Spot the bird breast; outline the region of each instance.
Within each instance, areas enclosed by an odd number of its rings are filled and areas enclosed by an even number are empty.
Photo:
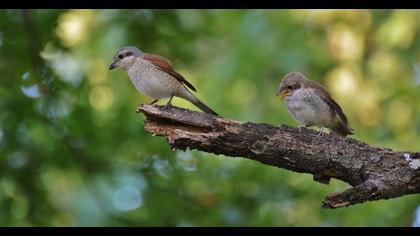
[[[309,88],[301,89],[297,91],[290,97],[286,99],[286,102],[288,110],[292,115],[301,125],[310,126],[321,126],[328,127],[332,125],[334,121],[334,114],[330,107],[322,99],[316,92]]]
[[[167,98],[176,93],[181,89],[182,85],[174,78],[165,72],[161,70],[149,62],[142,59],[138,58],[131,66],[127,71],[130,79],[133,84],[141,93],[154,99],[158,99]]]

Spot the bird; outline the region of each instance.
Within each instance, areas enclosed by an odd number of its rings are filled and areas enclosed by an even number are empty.
[[[276,91],[276,95],[282,99],[284,99],[289,113],[299,122],[299,131],[303,127],[308,127],[315,126],[320,127],[319,135],[324,135],[324,128],[328,128],[335,134],[345,137],[348,135],[354,134],[354,129],[350,128],[347,118],[342,109],[322,85],[315,81],[309,79],[303,74],[299,72],[290,72],[283,77]]]
[[[171,62],[167,59],[161,56],[143,52],[138,48],[133,46],[129,46],[118,49],[114,56],[108,70],[119,68],[126,71],[132,83],[138,91],[154,100],[149,104],[151,105],[162,99],[170,98],[165,107],[166,109],[173,105],[171,103],[173,97],[179,97],[187,100],[192,103],[206,113],[215,115],[219,115],[217,113],[206,105],[188,90],[190,89],[196,92],[196,88],[181,75],[173,69]]]

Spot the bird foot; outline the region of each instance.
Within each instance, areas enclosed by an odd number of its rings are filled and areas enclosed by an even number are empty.
[[[172,108],[172,104],[170,103],[166,104],[163,108],[163,110],[167,111],[171,109]]]
[[[144,105],[142,104],[140,104],[138,108],[137,108],[135,112],[138,113],[142,112],[141,111],[141,107]]]
[[[307,127],[303,125],[299,125],[298,128],[299,132],[302,132],[304,130],[302,129]]]
[[[319,136],[323,136],[325,133],[323,126],[321,129],[320,127],[320,130],[317,135]]]
[[[144,105],[145,104],[140,103],[138,106],[138,107],[135,112],[138,113],[142,112],[141,111],[140,107]]]

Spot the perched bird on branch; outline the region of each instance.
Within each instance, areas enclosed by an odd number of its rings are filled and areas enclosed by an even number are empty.
[[[127,71],[129,77],[134,86],[142,93],[147,96],[156,99],[150,104],[153,104],[160,99],[169,98],[167,106],[171,106],[171,101],[174,96],[188,100],[203,111],[207,113],[216,115],[218,114],[202,102],[187,89],[187,87],[195,92],[196,90],[193,85],[188,82],[185,78],[173,69],[170,61],[163,57],[156,55],[145,53],[135,47],[125,47],[118,50],[113,57],[113,61],[109,68],[111,70],[117,67]]]
[[[296,72],[291,72],[284,76],[277,90],[276,95],[282,99],[285,98],[288,111],[299,123],[299,130],[302,127],[316,126],[320,127],[319,135],[322,135],[324,127],[329,128],[334,133],[344,137],[354,133],[353,129],[349,127],[347,119],[341,108],[333,99],[323,86],[316,82],[308,79],[301,73]]]

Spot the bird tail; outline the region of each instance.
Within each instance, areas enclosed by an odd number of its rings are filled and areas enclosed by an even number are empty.
[[[344,124],[341,122],[339,122],[335,127],[331,128],[332,132],[333,132],[338,135],[345,137],[345,136],[354,134],[355,130],[351,128],[347,125],[349,124]]]
[[[206,105],[190,92],[186,89],[184,90],[185,91],[187,91],[180,96],[186,99],[192,103],[200,109],[206,113],[216,115],[218,116],[218,114],[213,110]]]
[[[191,102],[199,108],[206,113],[216,115],[218,116],[218,114],[202,102],[198,99],[194,102]]]

